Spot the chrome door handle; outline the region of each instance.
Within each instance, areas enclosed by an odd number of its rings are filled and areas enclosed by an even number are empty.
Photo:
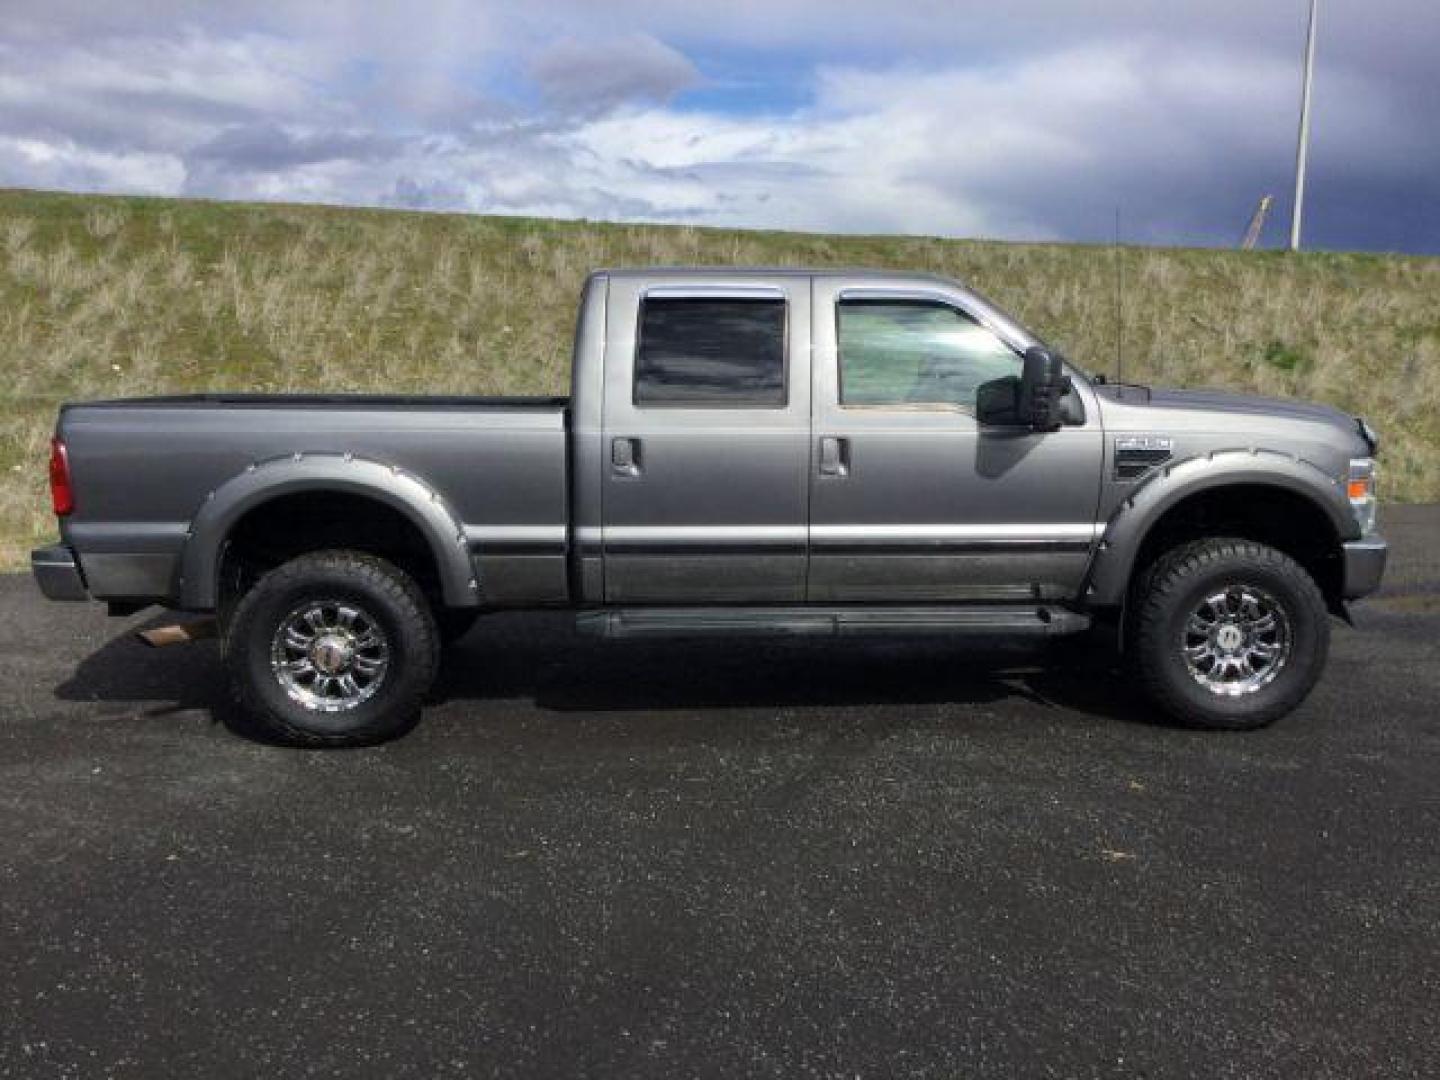
[[[611,460],[613,473],[620,476],[634,477],[639,475],[641,470],[640,440],[636,438],[628,437],[617,437],[612,440]]]
[[[820,438],[819,457],[819,473],[823,476],[843,477],[849,474],[849,440],[845,438],[828,436]]]

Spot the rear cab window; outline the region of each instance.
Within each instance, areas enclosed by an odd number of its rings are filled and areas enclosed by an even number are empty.
[[[646,297],[641,300],[633,382],[633,403],[638,408],[783,409],[787,406],[786,305],[784,298],[724,297]]]

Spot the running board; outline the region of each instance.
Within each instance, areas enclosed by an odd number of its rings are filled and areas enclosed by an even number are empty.
[[[1042,605],[971,605],[962,607],[788,607],[640,608],[591,611],[577,614],[576,628],[583,633],[612,638],[759,635],[914,635],[923,634],[1049,637],[1084,632],[1090,625],[1090,617],[1061,607]]]

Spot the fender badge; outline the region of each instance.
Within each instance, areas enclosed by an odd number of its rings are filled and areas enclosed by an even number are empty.
[[[1117,437],[1114,444],[1116,452],[1160,452],[1169,453],[1174,451],[1174,440],[1169,437],[1144,435],[1146,436],[1125,436]]]
[[[1170,460],[1174,447],[1174,441],[1171,437],[1151,435],[1117,436],[1114,441],[1114,475],[1116,480],[1134,480],[1144,475],[1152,469]]]

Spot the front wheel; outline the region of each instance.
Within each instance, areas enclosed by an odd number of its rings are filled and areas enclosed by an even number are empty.
[[[418,586],[408,575],[386,561],[357,552],[336,550],[303,555],[267,573],[236,604],[225,635],[225,660],[238,704],[264,736],[291,745],[334,746],[374,743],[402,734],[412,726],[438,667],[439,636],[431,610]]]
[[[1296,708],[1312,690],[1323,669],[1330,644],[1326,602],[1312,578],[1297,562],[1278,550],[1244,539],[1217,538],[1190,543],[1163,555],[1147,574],[1135,597],[1130,645],[1142,684],[1153,701],[1175,719],[1197,726],[1233,730],[1263,727]]]

